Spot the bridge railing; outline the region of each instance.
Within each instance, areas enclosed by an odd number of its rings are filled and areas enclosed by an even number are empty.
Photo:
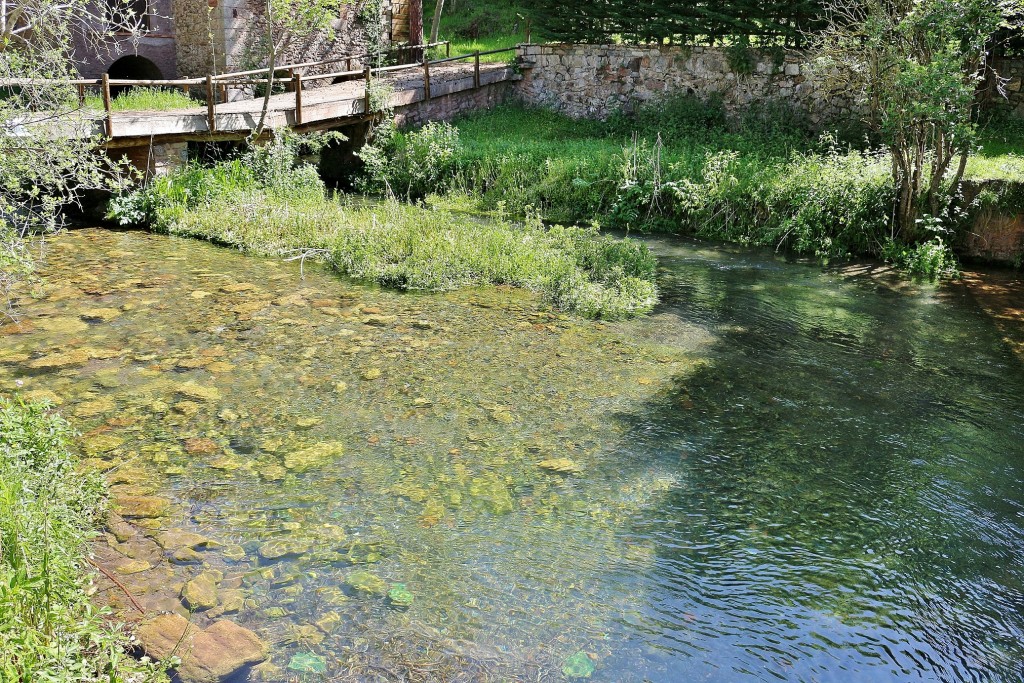
[[[302,125],[302,98],[305,83],[328,79],[335,81],[365,79],[364,113],[371,114],[370,96],[373,79],[382,75],[422,69],[425,99],[431,99],[431,66],[474,59],[474,88],[480,88],[481,57],[515,51],[517,46],[452,56],[450,40],[411,46],[402,46],[387,52],[422,53],[423,60],[388,66],[374,67],[367,63],[371,58],[379,57],[382,53],[362,53],[321,60],[287,64],[274,67],[273,72],[276,78],[281,75],[280,82],[295,96],[294,119],[296,125]],[[211,75],[201,78],[167,79],[111,79],[106,73],[99,79],[78,79],[64,80],[42,79],[0,79],[0,88],[65,85],[76,87],[80,106],[85,104],[87,88],[99,88],[102,100],[104,115],[104,131],[107,137],[114,138],[114,120],[112,88],[148,87],[181,89],[187,95],[192,94],[194,88],[201,91],[205,101],[209,133],[216,133],[216,106],[228,100],[228,87],[256,87],[266,84],[270,69],[264,68]],[[302,74],[306,70],[345,63],[345,70],[323,73]],[[445,57],[433,60],[428,57],[430,48],[445,47]],[[361,67],[354,69],[356,63]]]

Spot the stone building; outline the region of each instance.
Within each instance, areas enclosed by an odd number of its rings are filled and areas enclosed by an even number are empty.
[[[113,78],[156,79],[186,78],[262,67],[266,32],[264,0],[131,0],[135,12],[142,17],[147,31],[141,39],[133,41],[129,35],[116,35],[98,47],[86,47],[84,39],[75,41],[74,54],[82,78],[98,78],[105,72]],[[410,20],[414,7],[422,17],[422,0],[352,0],[343,4],[330,32],[317,32],[287,45],[278,63],[318,60],[365,53],[370,45],[372,34],[378,33],[383,44],[409,43]],[[367,26],[377,17],[379,26]]]

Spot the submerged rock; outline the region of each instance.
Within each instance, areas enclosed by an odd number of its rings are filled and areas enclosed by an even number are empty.
[[[269,648],[255,633],[228,620],[217,621],[205,630],[201,630],[181,616],[173,613],[160,615],[143,623],[138,630],[139,641],[145,653],[154,660],[161,661],[174,654],[182,660],[176,671],[181,683],[223,683],[243,674],[248,668],[268,659]]]
[[[199,401],[215,401],[221,398],[220,391],[214,387],[206,387],[193,382],[185,382],[174,385],[174,392],[186,398]]]
[[[551,458],[536,463],[540,468],[551,472],[563,474],[576,474],[582,472],[582,467],[574,461],[568,458]]]
[[[266,560],[274,560],[289,556],[301,555],[307,553],[311,547],[308,542],[287,538],[273,540],[260,546],[258,550],[260,557]]]
[[[84,311],[80,315],[81,319],[88,322],[107,322],[121,315],[121,310],[114,308],[97,308]]]
[[[194,437],[185,440],[184,447],[186,452],[193,455],[209,455],[218,452],[222,450],[219,444],[215,441],[209,438],[201,437]]]
[[[290,470],[301,472],[320,467],[339,457],[344,454],[344,446],[337,442],[326,442],[288,453],[284,457],[284,466]]]
[[[567,678],[576,679],[590,678],[594,672],[596,668],[590,657],[584,651],[578,651],[570,657],[563,663],[562,672]]]
[[[207,571],[200,574],[186,583],[182,589],[181,596],[184,603],[191,610],[200,611],[213,608],[218,604],[218,593],[217,584],[220,577],[212,572]]]
[[[170,502],[163,498],[148,496],[123,496],[116,500],[115,509],[117,513],[126,518],[156,518],[166,516],[170,508]]]
[[[287,667],[288,670],[303,673],[308,673],[325,674],[327,670],[326,661],[324,657],[309,653],[297,653],[291,658]]]
[[[409,591],[404,583],[397,583],[392,585],[387,594],[390,604],[395,607],[406,608],[412,605],[415,599],[413,594]]]
[[[384,595],[388,590],[388,585],[384,580],[371,572],[363,570],[352,573],[346,580],[346,584],[358,593],[363,593],[371,595]]]
[[[166,550],[172,550],[180,548],[189,548],[194,549],[216,545],[212,540],[200,534],[178,529],[167,530],[156,535],[155,539],[159,546]]]

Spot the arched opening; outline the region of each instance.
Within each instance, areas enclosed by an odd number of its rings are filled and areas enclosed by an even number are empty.
[[[107,72],[111,80],[123,79],[140,80],[163,80],[163,74],[154,62],[144,57],[133,55],[129,55],[120,58],[111,65]],[[117,96],[129,89],[125,87],[111,87],[112,96]]]

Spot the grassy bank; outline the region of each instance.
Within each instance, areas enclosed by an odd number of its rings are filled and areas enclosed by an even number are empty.
[[[895,200],[888,155],[841,142],[836,136],[815,137],[797,112],[765,106],[752,109],[740,121],[728,120],[721,104],[683,96],[640,111],[635,117],[616,117],[606,122],[576,121],[542,110],[505,107],[460,120],[452,130],[435,124],[418,131],[398,133],[364,153],[369,161],[363,189],[417,199],[435,193],[469,197],[477,209],[522,215],[537,210],[548,220],[569,223],[600,222],[601,226],[623,229],[678,232],[748,244],[773,247],[828,259],[867,255],[890,257],[927,273],[947,269],[954,225],[933,225],[905,242],[893,240],[889,210]],[[972,161],[968,176],[1024,175],[1024,162],[994,140]],[[936,262],[936,247],[944,256]]]
[[[156,675],[124,654],[125,635],[95,610],[87,595],[85,545],[95,532],[104,503],[104,482],[98,474],[83,474],[69,448],[69,426],[43,406],[24,403],[17,399],[0,398],[0,645],[0,681],[117,682],[152,680]]]
[[[438,40],[450,40],[453,55],[507,48],[525,41],[526,19],[528,12],[517,4],[487,0],[472,2],[446,0],[440,23]],[[429,34],[436,2],[424,2],[425,31]],[[505,62],[509,60],[509,54],[485,55],[483,61]],[[535,27],[532,32],[535,41],[542,38]]]
[[[147,188],[112,202],[112,215],[123,223],[149,223],[155,230],[206,239],[262,255],[304,255],[327,262],[342,274],[399,289],[441,291],[483,284],[510,285],[538,292],[560,309],[588,317],[614,319],[650,311],[658,299],[654,282],[655,260],[647,247],[639,242],[599,235],[595,230],[573,227],[548,227],[531,217],[514,224],[503,220],[484,221],[440,208],[430,209],[389,201],[370,205],[329,198],[313,167],[296,164],[295,141],[278,140],[276,144],[250,152],[246,158],[222,162],[211,167],[193,166],[177,174],[157,180]]]

